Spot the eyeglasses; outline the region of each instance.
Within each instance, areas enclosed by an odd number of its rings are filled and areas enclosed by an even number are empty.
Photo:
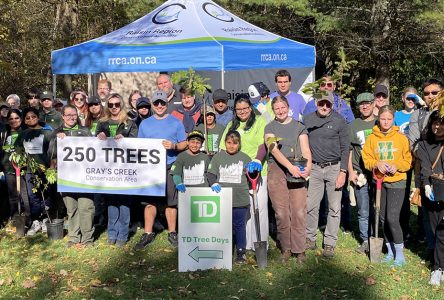
[[[249,110],[250,109],[249,105],[248,107],[241,108],[237,108],[235,109],[237,113],[238,112],[245,112]]]
[[[327,82],[329,83],[323,82],[319,85],[322,87],[326,87],[331,88],[335,85],[331,82]]]
[[[88,107],[96,106],[99,106],[101,104],[99,103],[90,103],[89,102]]]
[[[120,108],[120,103],[108,103],[108,108]]]
[[[424,96],[429,96],[431,93],[434,97],[435,96],[441,91],[433,91],[429,92],[424,92],[424,94],[423,92]]]
[[[167,104],[167,103],[161,100],[157,100],[153,102],[153,105],[156,107],[160,105],[162,106],[166,106]]]
[[[322,100],[324,101],[319,101],[317,104],[318,107],[322,107],[327,106],[325,107],[330,108],[332,107],[332,103],[326,100]]]
[[[83,97],[79,98],[75,97],[74,100],[77,101],[85,101]]]
[[[359,103],[359,106],[365,107],[363,106],[368,106],[372,105],[373,102],[361,102],[363,103]]]
[[[35,115],[28,115],[30,116],[26,116],[25,119],[26,120],[37,119],[37,116]]]
[[[62,116],[72,118],[77,118],[77,114],[65,114]]]
[[[7,119],[10,121],[15,120],[20,120],[20,118],[18,117],[14,117],[16,118],[11,118]]]

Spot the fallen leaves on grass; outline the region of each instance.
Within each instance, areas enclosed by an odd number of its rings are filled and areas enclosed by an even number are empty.
[[[368,277],[366,280],[366,285],[370,285],[368,286],[374,285],[376,284],[376,280],[372,277]]]
[[[94,279],[90,281],[90,285],[93,287],[99,287],[103,284],[102,283],[99,279]]]
[[[66,270],[62,269],[61,269],[59,273],[60,275],[64,276],[68,276],[68,272]]]
[[[410,297],[406,295],[402,295],[400,298],[400,300],[410,300],[411,298]]]
[[[34,288],[36,285],[34,281],[30,279],[26,279],[22,284],[22,287],[26,289]]]

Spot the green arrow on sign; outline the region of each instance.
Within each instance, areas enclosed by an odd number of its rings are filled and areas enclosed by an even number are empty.
[[[198,246],[192,250],[188,255],[192,258],[197,262],[199,262],[199,259],[223,259],[223,251],[221,250],[199,250],[199,246]]]

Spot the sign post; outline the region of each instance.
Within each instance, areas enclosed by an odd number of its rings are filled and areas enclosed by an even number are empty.
[[[231,188],[223,188],[220,193],[215,193],[209,188],[196,188],[187,187],[186,193],[179,193],[179,257],[179,272],[212,269],[232,269],[232,192]]]

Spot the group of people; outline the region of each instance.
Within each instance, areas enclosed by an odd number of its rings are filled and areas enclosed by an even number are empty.
[[[276,243],[281,252],[281,262],[286,263],[293,255],[300,264],[305,261],[305,253],[322,245],[324,257],[334,257],[340,228],[350,222],[350,201],[357,204],[360,241],[358,252],[369,253],[369,235],[374,234],[373,215],[375,180],[382,180],[380,220],[387,251],[383,261],[399,268],[406,263],[403,251],[405,240],[412,236],[409,228],[410,210],[409,196],[413,187],[419,188],[422,199],[418,227],[425,235],[432,265],[430,284],[439,285],[444,278],[444,199],[442,191],[444,121],[437,108],[444,103],[443,83],[431,78],[422,85],[422,99],[415,88],[407,87],[402,94],[403,110],[397,111],[390,105],[388,88],[378,84],[373,91],[360,93],[355,100],[360,115],[355,117],[348,103],[335,93],[336,85],[328,75],[324,76],[319,87],[321,94],[307,103],[299,93],[291,90],[292,75],[284,69],[275,74],[276,92],[272,93],[262,81],[248,86],[248,93],[237,95],[232,111],[228,106],[229,94],[223,89],[214,90],[211,103],[202,103],[193,90],[174,85],[168,75],[160,74],[157,79],[157,89],[148,99],[138,90],[132,91],[126,102],[120,94],[113,92],[109,80],[98,81],[97,96],[89,96],[82,90],[73,91],[67,104],[56,109],[53,95],[49,92],[30,91],[27,95],[28,104],[21,105],[18,95],[9,95],[1,109],[2,168],[9,194],[10,218],[18,213],[18,203],[23,201],[29,225],[28,235],[33,235],[44,227],[44,211],[52,208],[57,194],[53,188],[37,191],[34,172],[27,168],[19,180],[24,182],[25,192],[16,190],[17,177],[10,157],[20,150],[47,168],[57,168],[57,140],[69,136],[95,136],[100,139],[145,138],[161,139],[166,152],[166,197],[144,197],[132,195],[111,195],[63,193],[62,197],[68,217],[68,247],[78,244],[93,245],[96,219],[107,215],[108,243],[121,247],[128,242],[130,225],[137,210],[143,205],[143,234],[133,249],[142,250],[155,240],[160,218],[164,219],[169,241],[174,248],[178,246],[177,212],[178,194],[190,187],[210,187],[216,193],[227,187],[232,187],[232,224],[237,263],[245,263],[247,250],[253,250],[257,239],[250,184],[247,175],[260,174],[256,196],[262,242],[269,237],[269,207],[273,210],[277,232]],[[322,242],[318,243],[318,229],[323,215],[327,216]],[[44,174],[38,174],[45,181]]]

